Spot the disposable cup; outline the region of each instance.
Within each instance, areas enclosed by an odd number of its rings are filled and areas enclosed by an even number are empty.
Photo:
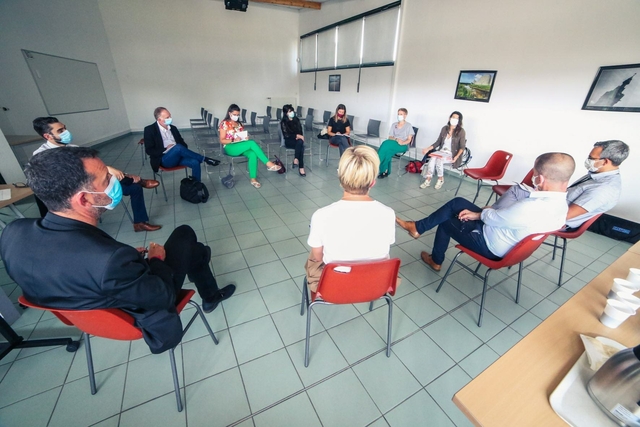
[[[615,292],[622,291],[629,293],[634,293],[640,290],[640,283],[636,284],[627,280],[619,278],[614,278],[612,288]]]
[[[640,288],[640,269],[638,268],[630,268],[628,273],[627,280],[633,283],[638,285]]]
[[[604,309],[604,311],[600,318],[601,323],[610,328],[617,328],[621,324],[629,317],[636,313],[630,306],[623,302],[613,299],[607,299],[607,303]]]
[[[640,298],[636,297],[636,296],[624,293],[620,292],[622,293],[615,293],[613,299],[624,303],[631,307],[634,311],[635,313],[640,307]]]

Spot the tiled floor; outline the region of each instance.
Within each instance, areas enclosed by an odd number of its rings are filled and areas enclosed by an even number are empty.
[[[63,348],[16,349],[0,362],[0,426],[239,426],[243,427],[286,426],[471,426],[451,400],[453,394],[492,363],[626,250],[629,245],[589,233],[569,244],[563,288],[556,288],[559,260],[552,261],[548,247],[541,247],[527,263],[520,305],[514,303],[516,269],[493,272],[482,329],[476,326],[481,282],[458,267],[438,295],[434,291],[443,273],[434,273],[419,260],[420,250],[431,250],[433,231],[415,241],[399,228],[391,254],[402,259],[402,283],[394,300],[392,357],[385,358],[386,309],[381,303],[370,313],[365,306],[317,307],[312,324],[310,367],[303,366],[305,318],[300,316],[299,306],[309,220],[316,209],[339,199],[342,195],[336,176],[337,159],[318,166],[319,146],[315,146],[314,166],[303,179],[294,170],[282,176],[260,167],[261,190],[251,187],[243,165],[236,165],[237,185],[232,190],[222,187],[218,173],[226,174],[226,167],[209,169],[203,176],[212,196],[206,204],[192,205],[178,197],[180,173],[165,176],[169,200],[146,190],[146,200],[152,222],[164,225],[162,231],[135,234],[121,207],[105,214],[100,227],[121,241],[137,247],[163,241],[176,226],[188,223],[212,249],[212,267],[220,284],[236,283],[237,293],[207,316],[221,343],[215,346],[197,321],[176,351],[180,379],[186,403],[182,414],[176,411],[168,354],[151,355],[143,342],[119,342],[93,338],[98,394],[90,395],[84,348],[70,354]],[[442,190],[418,189],[418,175],[392,176],[375,185],[371,195],[394,209],[403,218],[420,219],[453,197],[459,179],[449,176]],[[103,161],[127,172],[152,177],[148,163],[141,167],[140,151],[135,143],[141,135],[131,135],[99,147]],[[29,308],[13,326],[23,337],[80,336],[74,328],[66,327],[50,315]],[[2,269],[0,279],[4,291],[15,301],[21,292]],[[30,199],[19,207],[28,216],[37,216],[36,205]],[[461,196],[472,198],[476,185],[468,181],[461,188]],[[484,189],[479,200],[486,201],[489,189]],[[456,251],[449,249],[445,268]]]

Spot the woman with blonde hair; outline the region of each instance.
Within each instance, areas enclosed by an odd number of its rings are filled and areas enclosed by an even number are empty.
[[[316,292],[322,270],[325,264],[335,261],[353,261],[376,260],[389,258],[390,247],[395,241],[395,215],[393,210],[369,196],[369,191],[375,184],[379,166],[379,159],[375,150],[367,146],[357,146],[346,149],[339,162],[338,173],[340,184],[344,191],[342,199],[328,206],[318,209],[312,216],[308,243],[312,249],[305,266],[308,286],[311,291]]]

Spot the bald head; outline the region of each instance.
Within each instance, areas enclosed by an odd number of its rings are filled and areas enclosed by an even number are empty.
[[[537,158],[534,164],[534,168],[538,175],[543,176],[548,183],[562,186],[567,185],[575,169],[575,162],[572,156],[568,154],[554,152],[556,153],[544,153]]]

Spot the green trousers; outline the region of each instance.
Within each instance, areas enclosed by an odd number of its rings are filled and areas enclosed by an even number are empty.
[[[381,145],[378,150],[378,154],[380,161],[379,173],[385,173],[383,172],[391,173],[391,165],[392,159],[395,154],[405,153],[408,149],[408,145],[400,145],[397,141],[393,140],[385,140]]]
[[[266,164],[269,160],[256,142],[252,140],[226,144],[224,148],[226,154],[233,157],[244,156],[248,158],[248,165],[250,178],[253,179],[257,178],[257,173],[258,159],[259,159]]]

